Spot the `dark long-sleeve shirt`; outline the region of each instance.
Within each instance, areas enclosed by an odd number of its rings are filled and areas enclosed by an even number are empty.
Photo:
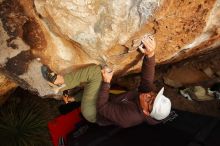
[[[150,58],[144,58],[142,66],[141,77],[141,82],[137,92],[137,90],[131,91],[119,95],[111,96],[110,98],[109,92],[110,88],[110,84],[108,83],[103,82],[100,89],[99,96],[97,102],[97,123],[100,125],[112,125],[110,124],[118,125],[125,128],[137,125],[145,121],[149,123],[150,124],[155,124],[160,123],[149,116],[145,116],[143,112],[141,106],[140,108],[139,97],[140,93],[144,93],[149,92],[154,90],[153,79],[154,81],[155,65],[155,58],[154,56]]]

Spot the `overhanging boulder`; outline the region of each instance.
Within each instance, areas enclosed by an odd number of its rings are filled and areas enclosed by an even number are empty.
[[[54,71],[61,74],[77,69],[84,65],[94,63],[98,64],[103,62],[99,58],[106,58],[105,62],[109,65],[114,67],[115,71],[115,76],[119,77],[126,74],[140,71],[141,60],[141,54],[133,48],[133,40],[141,38],[144,34],[149,33],[153,34],[157,42],[156,55],[156,60],[158,64],[175,62],[202,52],[214,49],[219,45],[220,7],[220,0],[181,1],[169,0],[145,0],[100,1],[93,1],[89,0],[79,1],[61,1],[53,0],[49,1],[43,0],[0,0],[0,36],[0,63],[2,72],[6,74],[15,80],[22,87],[36,92],[41,96],[49,95],[53,94],[52,90],[42,77],[40,71],[40,66],[44,64],[48,65]]]

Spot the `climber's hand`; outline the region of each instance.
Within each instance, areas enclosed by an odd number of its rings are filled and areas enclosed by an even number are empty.
[[[154,55],[156,46],[156,42],[153,36],[151,35],[146,35],[142,40],[142,42],[144,45],[143,49],[140,49],[142,53],[143,53],[148,57],[152,57]]]
[[[64,102],[65,102],[65,104],[69,103],[70,102],[74,102],[75,100],[75,98],[71,96],[66,95],[62,95],[64,96],[62,97]]]
[[[107,68],[103,68],[101,71],[103,79],[104,82],[109,83],[110,83],[114,72],[112,71],[114,70],[110,70],[106,67]]]

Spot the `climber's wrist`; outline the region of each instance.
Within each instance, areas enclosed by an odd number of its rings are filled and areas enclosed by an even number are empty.
[[[151,52],[147,54],[146,55],[145,53],[146,57],[150,58],[154,56],[155,54],[154,50],[153,52]]]

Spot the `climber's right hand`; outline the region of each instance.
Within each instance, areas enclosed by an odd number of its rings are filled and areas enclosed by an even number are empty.
[[[151,35],[147,35],[142,39],[142,43],[144,44],[144,48],[140,51],[143,53],[148,57],[150,58],[150,57],[154,56],[155,52],[156,44],[156,42],[153,36]]]

